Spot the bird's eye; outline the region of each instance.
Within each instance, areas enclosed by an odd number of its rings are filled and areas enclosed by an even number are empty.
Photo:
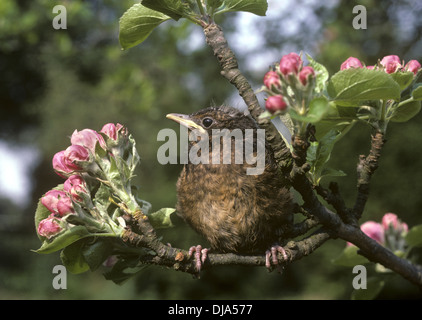
[[[210,127],[213,122],[213,119],[209,118],[204,118],[202,122],[205,128],[206,126],[206,128]]]

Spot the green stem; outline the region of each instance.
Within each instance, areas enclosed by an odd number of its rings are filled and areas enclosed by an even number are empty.
[[[408,103],[412,101],[414,101],[413,97],[411,97],[405,100],[400,102],[397,106],[398,107],[402,106],[404,104]]]
[[[379,120],[384,121],[385,121],[386,111],[386,102],[388,101],[384,100],[383,100],[381,112],[381,119]]]
[[[383,100],[382,103],[381,113],[379,123],[379,130],[383,133],[385,134],[387,127],[388,122],[386,119],[386,108],[387,100]]]
[[[200,12],[202,16],[205,16],[205,13],[204,8],[202,4],[201,0],[198,0],[196,1]]]

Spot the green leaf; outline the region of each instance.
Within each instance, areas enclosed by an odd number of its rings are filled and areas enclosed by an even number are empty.
[[[224,0],[225,8],[219,12],[216,13],[218,13],[236,11],[241,11],[250,12],[260,16],[265,16],[267,11],[268,5],[266,0]]]
[[[307,156],[307,161],[311,166],[310,173],[312,176],[313,182],[316,186],[319,182],[323,175],[329,175],[330,171],[325,170],[325,174],[323,174],[326,164],[330,158],[331,153],[338,136],[339,132],[331,129],[320,141],[312,142],[308,149]],[[340,171],[331,170],[331,175],[341,174]]]
[[[113,249],[110,239],[98,239],[93,243],[85,243],[85,246],[82,248],[81,253],[83,255],[84,259],[89,267],[90,271],[95,271],[99,267],[100,267],[105,260],[111,255],[112,255]]]
[[[322,92],[325,88],[326,83],[329,77],[329,74],[327,69],[321,64],[315,61],[310,55],[306,54],[306,56],[309,62],[309,64],[316,72],[316,77],[315,90],[317,93]]]
[[[408,87],[412,82],[414,78],[414,76],[413,72],[394,72],[396,73],[391,73],[390,76],[399,84],[400,88],[402,91]]]
[[[316,136],[317,140],[321,140],[330,130],[335,130],[342,133],[342,137],[353,126],[357,119],[356,110],[355,108],[343,107],[337,105],[333,102],[329,102],[329,106],[327,111],[323,117],[319,122],[315,123],[316,132]]]
[[[51,253],[62,249],[68,246],[77,241],[86,237],[93,236],[84,226],[73,226],[68,229],[63,231],[53,238],[44,240],[41,247],[34,252],[45,254]]]
[[[95,194],[95,196],[93,200],[96,207],[102,212],[107,212],[107,210],[110,204],[110,200],[109,199],[111,195],[110,189],[103,183],[102,182],[100,186],[98,189]]]
[[[140,257],[139,255],[134,255],[132,256],[126,256],[119,259],[109,272],[106,272],[104,275],[107,280],[111,280],[118,285],[122,284],[130,278],[135,275],[146,267],[145,265],[138,266]]]
[[[327,93],[335,100],[336,104],[344,106],[357,106],[358,102],[364,100],[384,100],[391,99],[399,101],[401,92],[399,84],[388,74],[382,71],[374,70],[370,70],[363,68],[354,68],[352,69],[342,70],[333,75],[327,85]]]
[[[187,9],[189,9],[189,6],[184,4],[182,0],[142,0],[141,3],[144,6],[152,10],[160,12],[168,16],[177,21],[178,20],[187,13]]]
[[[162,208],[154,213],[148,214],[148,218],[152,226],[156,229],[173,227],[173,225],[170,216],[175,210],[174,208]]]
[[[222,4],[223,4],[224,0],[207,0],[207,6],[212,8],[215,9],[219,8]]]
[[[312,99],[309,105],[309,109],[306,115],[299,115],[296,111],[295,109],[291,108],[289,109],[289,113],[292,119],[298,120],[299,121],[311,123],[315,123],[321,120],[324,115],[329,109],[329,104],[326,98],[324,97],[319,97]]]
[[[322,179],[326,177],[340,177],[347,176],[347,175],[344,171],[331,168],[324,168],[322,171],[321,175],[317,181],[316,181],[318,185]]]
[[[417,225],[411,228],[406,235],[405,238],[406,243],[411,247],[418,247],[422,246],[422,224],[418,225]]]
[[[351,299],[354,300],[371,300],[377,297],[378,295],[381,291],[385,284],[385,281],[383,280],[379,277],[368,277],[366,285],[367,285],[367,289],[355,289],[352,293]]]
[[[85,272],[89,270],[89,266],[86,262],[83,256],[81,251],[84,245],[85,241],[81,240],[77,241],[63,249],[60,255],[61,261],[68,271],[74,274],[77,274]]]
[[[332,260],[333,263],[340,266],[351,267],[353,267],[357,265],[361,265],[369,262],[366,258],[358,254],[358,247],[357,247],[353,245],[351,246],[347,246],[338,257]]]
[[[134,4],[129,10],[124,13],[119,22],[119,41],[122,49],[128,49],[141,43],[148,37],[155,27],[161,24],[161,23],[170,19],[170,17],[160,12],[147,8],[140,4]]]
[[[419,86],[415,88],[412,92],[412,98],[415,100],[422,100],[422,84],[418,84]]]
[[[415,116],[420,112],[421,108],[421,101],[417,101],[412,100],[408,101],[405,101],[397,105],[390,120],[394,122],[405,122],[409,120]]]

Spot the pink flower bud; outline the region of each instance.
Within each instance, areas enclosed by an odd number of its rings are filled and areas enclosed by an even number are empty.
[[[73,208],[72,202],[70,198],[71,197],[66,196],[65,198],[61,198],[58,203],[57,205],[57,209],[60,217],[61,217],[65,216],[69,214],[73,214],[75,212]]]
[[[360,60],[354,57],[349,57],[348,59],[344,61],[341,65],[340,70],[344,70],[352,68],[363,68],[363,66]]]
[[[267,110],[271,113],[275,113],[277,111],[282,111],[286,110],[287,106],[287,105],[282,95],[274,95],[276,96],[271,96],[267,98],[265,105]]]
[[[315,76],[315,72],[313,68],[309,66],[304,66],[306,67],[303,67],[299,74],[299,79],[304,86],[308,83],[308,79]]]
[[[94,155],[95,153],[95,147],[97,142],[99,142],[100,146],[105,150],[106,149],[106,145],[104,140],[102,136],[95,131],[91,129],[86,129],[79,131],[75,130],[71,137],[71,141],[72,145],[77,145],[82,146],[86,148],[92,152]]]
[[[387,213],[383,216],[382,220],[382,224],[385,231],[387,232],[390,230],[390,226],[391,227],[393,231],[400,233],[409,231],[408,230],[408,225],[405,223],[401,222],[400,218],[399,220],[396,214],[392,213]]]
[[[373,70],[375,69],[375,66],[371,65],[373,66],[366,66],[366,69]]]
[[[416,75],[417,73],[421,68],[421,64],[416,60],[411,60],[406,64],[405,69],[406,70],[412,72]]]
[[[82,161],[88,161],[89,159],[89,154],[87,150],[87,149],[82,146],[78,145],[71,145],[65,150],[64,155],[64,162],[68,169],[71,169],[75,171],[79,171],[82,169],[77,163],[77,162]]]
[[[372,221],[368,221],[364,223],[360,227],[362,231],[363,232],[369,237],[381,244],[384,244],[385,240],[384,233],[384,229],[382,225],[376,222]]]
[[[54,169],[57,174],[63,178],[66,178],[67,175],[72,173],[74,171],[73,169],[68,167],[65,161],[65,156],[64,158],[65,150],[64,150],[55,154],[53,158],[52,163]]]
[[[281,86],[281,82],[277,72],[274,71],[270,71],[266,73],[263,80],[265,86],[269,89],[271,89],[273,85],[278,88]]]
[[[83,193],[88,194],[88,192],[86,184],[84,180],[81,176],[77,175],[72,175],[64,182],[64,186],[63,189],[72,196],[73,200],[77,201],[82,202],[83,199],[80,197],[79,193]]]
[[[293,52],[286,55],[281,58],[279,67],[282,74],[286,76],[290,74],[297,74],[302,64],[302,60],[298,54],[297,56],[297,54]]]
[[[407,223],[401,223],[402,231],[405,231],[403,232],[407,233],[409,229]]]
[[[116,125],[112,123],[109,123],[104,125],[100,132],[101,132],[105,134],[110,138],[114,140],[117,140],[118,132],[124,126],[118,123]]]
[[[57,223],[58,218],[54,217],[54,215],[50,215],[48,218],[41,220],[38,226],[37,230],[39,235],[45,237],[49,239],[54,236],[62,230],[62,229],[58,222]]]
[[[71,200],[67,194],[63,191],[59,190],[49,190],[41,199],[41,203],[54,215],[62,217],[69,214],[73,214],[74,211]]]
[[[83,169],[75,162],[80,161],[89,161],[89,156],[88,151],[84,147],[76,145],[71,145],[65,150],[59,152],[54,155],[52,162],[53,167],[56,173],[60,176],[64,178],[68,177],[70,175],[76,171],[80,171]]]
[[[382,221],[382,223],[384,230],[388,230],[390,225],[392,225],[393,229],[396,229],[398,224],[398,218],[396,214],[392,213],[387,213],[383,216]]]
[[[66,197],[66,193],[64,191],[58,190],[50,190],[41,198],[41,202],[48,210],[54,214],[58,214],[58,212],[57,205],[61,198]]]
[[[397,55],[388,55],[390,56],[385,56],[380,62],[383,67],[384,65],[385,71],[385,72],[390,74],[395,72],[402,67],[400,59]]]

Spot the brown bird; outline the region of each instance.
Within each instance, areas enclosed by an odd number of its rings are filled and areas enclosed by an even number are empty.
[[[193,229],[206,238],[213,251],[225,253],[253,254],[266,253],[266,265],[269,269],[271,255],[273,264],[277,264],[276,252],[280,252],[287,258],[283,248],[276,244],[293,223],[292,198],[285,182],[278,174],[272,150],[266,145],[264,135],[258,136],[259,127],[250,115],[228,106],[206,108],[190,115],[168,114],[167,118],[174,120],[189,129],[189,159],[182,171],[177,183],[178,199],[176,209],[178,213]],[[198,272],[207,256],[208,249],[198,246],[190,248],[189,254],[195,253]],[[258,168],[260,164],[257,159],[262,159],[262,168]],[[199,156],[202,160],[198,164]],[[255,159],[256,163],[250,160]]]

